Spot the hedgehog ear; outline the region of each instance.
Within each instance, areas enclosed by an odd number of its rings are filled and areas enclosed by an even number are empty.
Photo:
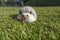
[[[19,14],[22,14],[22,11],[19,11]]]
[[[32,14],[32,11],[30,11],[30,14]]]

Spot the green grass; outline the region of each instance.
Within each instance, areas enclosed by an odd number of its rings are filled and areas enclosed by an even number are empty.
[[[18,9],[19,11],[20,7],[0,7],[0,40],[60,40],[60,7],[56,7],[58,6],[54,7],[33,7],[36,11],[38,16],[37,21],[33,23],[28,23],[24,21],[18,21],[16,17],[17,17],[18,13]]]

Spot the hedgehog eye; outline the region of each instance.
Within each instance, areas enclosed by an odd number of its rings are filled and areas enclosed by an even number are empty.
[[[27,15],[26,15],[27,17],[29,16]]]
[[[19,14],[22,14],[22,11],[19,11]]]

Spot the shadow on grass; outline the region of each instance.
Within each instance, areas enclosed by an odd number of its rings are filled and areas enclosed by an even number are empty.
[[[19,15],[16,14],[8,16],[10,17],[14,20],[20,21],[17,19],[17,16]]]

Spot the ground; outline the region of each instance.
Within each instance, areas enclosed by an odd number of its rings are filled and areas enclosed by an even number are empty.
[[[54,6],[56,7],[52,6],[50,7],[33,7],[36,11],[38,16],[37,21],[32,23],[28,23],[24,21],[21,21],[17,20],[18,10],[22,7],[0,7],[0,40],[60,40],[60,7],[58,6]]]

